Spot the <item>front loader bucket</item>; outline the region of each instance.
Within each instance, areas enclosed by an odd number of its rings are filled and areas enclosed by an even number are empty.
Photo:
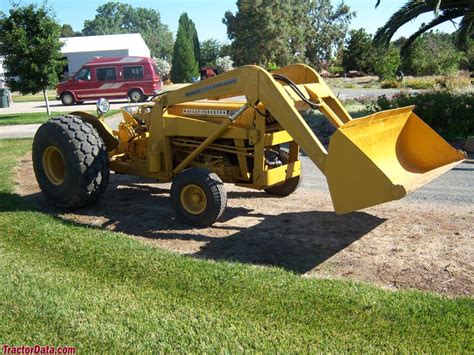
[[[438,177],[463,161],[465,155],[462,151],[456,150],[412,112],[414,106],[380,112],[358,119],[351,120],[341,127],[331,136],[325,170],[336,214],[343,214],[403,197]]]

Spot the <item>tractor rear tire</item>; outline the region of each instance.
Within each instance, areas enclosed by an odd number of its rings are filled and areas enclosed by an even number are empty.
[[[191,168],[182,172],[174,178],[171,188],[171,203],[178,219],[187,224],[197,227],[206,227],[211,225],[220,218],[227,204],[227,197],[222,180],[215,174],[205,169]]]
[[[49,120],[39,128],[34,138],[33,147],[33,165],[37,181],[43,193],[59,207],[64,208],[80,208],[94,203],[104,192],[107,186],[109,177],[108,156],[105,144],[93,126],[83,121],[78,116],[64,115]]]
[[[301,183],[301,176],[296,176],[280,184],[269,187],[263,190],[271,195],[285,197],[290,195],[298,189]],[[283,164],[287,164],[289,157],[289,153],[287,149],[281,148],[279,151],[279,157]]]

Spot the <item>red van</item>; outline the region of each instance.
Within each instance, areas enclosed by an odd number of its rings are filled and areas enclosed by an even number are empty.
[[[75,103],[79,104],[85,101],[94,101],[100,98],[115,99],[122,99],[128,97],[133,101],[137,102],[144,101],[149,97],[157,93],[161,88],[162,83],[153,59],[146,57],[130,57],[108,58],[103,57],[91,60],[85,64],[68,80],[57,85],[57,99],[60,99],[64,105],[71,105]]]

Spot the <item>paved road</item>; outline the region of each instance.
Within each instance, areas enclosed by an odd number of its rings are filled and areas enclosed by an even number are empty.
[[[9,138],[32,138],[41,124],[29,124],[25,125],[10,125],[4,126],[0,125],[0,139]],[[119,114],[106,118],[106,121],[112,129],[116,129],[122,117],[120,113]]]
[[[25,125],[18,125],[0,126],[0,139],[9,138],[30,138],[34,136],[36,132],[40,125],[41,124],[29,124]]]
[[[411,202],[427,201],[428,202],[447,202],[474,207],[474,160],[472,155],[470,160],[456,167],[432,182],[420,189],[407,196],[404,200]],[[302,186],[329,192],[326,180],[324,176],[308,157],[301,156],[302,163],[303,175]]]

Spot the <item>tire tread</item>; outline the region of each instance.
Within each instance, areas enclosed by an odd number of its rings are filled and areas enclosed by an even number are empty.
[[[211,172],[205,169],[197,168],[190,168],[179,174],[174,180],[171,189],[171,204],[178,218],[188,224],[198,227],[205,227],[211,225],[222,216],[227,204],[227,195],[222,181],[217,174]],[[190,183],[194,183],[199,185],[205,189],[208,188],[211,196],[206,196],[212,200],[208,202],[208,206],[204,212],[198,216],[189,215],[181,206],[180,199],[180,192],[183,187]]]
[[[49,132],[55,131],[64,137],[72,148],[72,153],[75,157],[74,161],[66,161],[66,169],[70,169],[75,176],[76,185],[67,187],[67,195],[62,198],[52,198],[56,205],[65,208],[80,208],[94,203],[103,193],[107,187],[109,176],[108,157],[105,145],[102,139],[93,126],[86,122],[82,121],[79,117],[70,115],[63,115],[49,120],[41,126],[35,136],[33,147],[33,153],[35,172],[38,181],[43,191],[50,197],[55,196],[50,189],[56,188],[49,181],[39,165],[42,165],[40,154],[37,150],[41,141],[45,139]]]

